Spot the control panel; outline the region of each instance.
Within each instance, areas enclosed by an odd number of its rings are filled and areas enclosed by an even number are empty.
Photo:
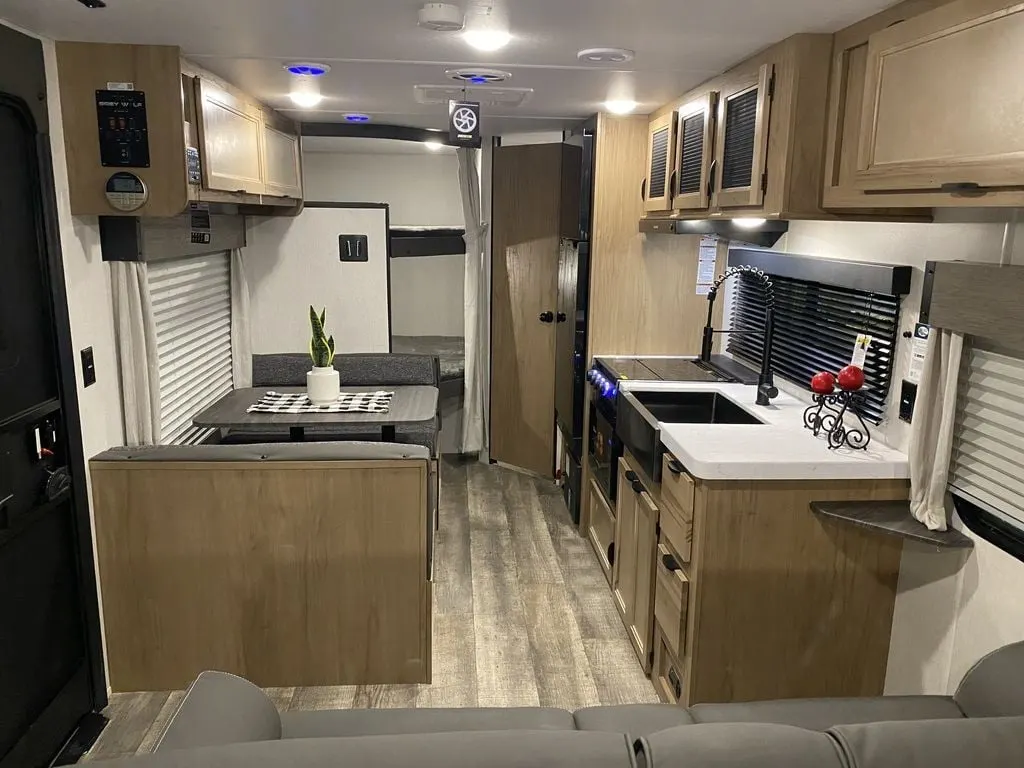
[[[613,379],[609,377],[599,368],[593,367],[588,372],[586,376],[587,380],[601,397],[608,399],[613,399],[617,397],[618,391],[617,383]]]

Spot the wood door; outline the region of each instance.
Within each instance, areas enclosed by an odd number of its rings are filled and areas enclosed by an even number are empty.
[[[715,110],[717,106],[718,92],[710,92],[704,96],[680,108],[678,112],[676,155],[672,208],[682,211],[705,210],[709,207],[713,183],[714,159]]]
[[[1024,4],[997,0],[960,0],[872,35],[869,43],[856,186],[864,190],[915,189],[955,191],[958,187],[1024,187],[1024,133],[1020,129],[1020,106],[1024,99]]]
[[[645,211],[666,211],[672,208],[672,195],[675,141],[674,143],[675,115],[671,113],[651,122],[649,127],[647,159],[647,175],[642,189]]]
[[[198,98],[200,109],[199,131],[202,150],[202,172],[204,187],[211,190],[256,194],[263,194],[266,190],[263,178],[262,160],[263,124],[261,107],[236,94],[227,91],[201,78],[197,78]]]
[[[266,194],[292,199],[302,199],[303,193],[300,154],[300,142],[293,123],[264,110],[262,128],[263,173]]]
[[[734,207],[759,207],[763,205],[767,180],[765,176],[774,68],[766,63],[748,77],[738,79],[729,87],[723,89],[718,104],[717,134],[715,141],[715,179],[712,205],[719,208]]]
[[[636,570],[634,590],[635,594],[632,626],[633,640],[645,672],[650,672],[652,661],[651,649],[654,619],[653,614],[655,591],[655,574],[657,539],[657,528],[659,511],[650,494],[645,490],[636,495]]]
[[[559,255],[561,144],[500,147],[494,153],[493,182],[492,282],[491,459],[551,477],[554,469],[556,304]]]
[[[613,596],[627,629],[633,625],[636,588],[637,548],[637,521],[638,509],[637,494],[631,487],[635,476],[625,458],[620,458],[616,510],[615,560],[612,573]]]

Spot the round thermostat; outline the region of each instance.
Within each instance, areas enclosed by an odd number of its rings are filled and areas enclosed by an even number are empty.
[[[137,175],[127,172],[118,172],[109,177],[106,184],[105,191],[106,198],[111,207],[120,212],[132,212],[138,210],[147,202],[149,195],[148,189],[144,182]]]

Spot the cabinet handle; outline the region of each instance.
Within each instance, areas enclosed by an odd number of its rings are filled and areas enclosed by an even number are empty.
[[[672,474],[677,476],[681,475],[684,469],[683,465],[674,458],[667,463],[667,467]]]
[[[624,474],[625,479],[629,482],[634,483],[638,481],[638,475],[634,471],[628,470]]]
[[[644,493],[647,491],[639,480],[632,481],[632,488],[635,493],[640,494]]]
[[[673,555],[671,553],[662,555],[662,565],[671,573],[682,570],[682,567]]]
[[[607,550],[607,558],[610,566],[614,565],[615,559],[615,546],[614,541],[608,545]]]
[[[677,173],[674,169],[670,177],[669,188],[673,197],[676,193],[676,185]]]
[[[717,167],[718,162],[716,158],[711,163],[709,167],[708,177],[707,196],[710,198],[714,193],[715,188]]]
[[[563,323],[567,321],[567,317],[566,313],[562,312],[558,312],[556,316],[557,323]]]
[[[543,323],[548,324],[553,322],[555,318],[554,313],[550,311],[545,311],[539,315],[539,320]]]
[[[647,180],[646,178],[642,181],[641,188],[641,199],[646,202],[647,196]]]
[[[673,689],[673,691],[677,700],[681,698],[682,691],[681,690],[681,682],[674,668],[670,668],[668,671],[668,680]]]
[[[971,182],[960,182],[956,183],[943,183],[940,188],[942,192],[967,197],[981,197],[987,195],[989,191],[977,183]]]

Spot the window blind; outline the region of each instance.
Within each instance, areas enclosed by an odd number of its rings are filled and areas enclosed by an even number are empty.
[[[722,189],[738,189],[752,186],[753,165],[755,150],[756,129],[759,98],[759,89],[755,88],[729,100],[726,106],[726,126],[723,151]]]
[[[705,123],[706,117],[704,111],[683,119],[682,128],[679,194],[691,194],[699,192],[704,160],[703,154],[704,144]]]
[[[210,431],[192,427],[193,416],[232,390],[230,254],[224,253],[155,262],[149,265],[148,278],[156,330],[160,402],[160,444],[196,444],[206,438]]]
[[[666,127],[655,132],[652,138],[650,177],[649,183],[650,189],[648,194],[649,198],[654,199],[664,197],[666,193],[669,147],[671,131],[671,127]]]
[[[821,371],[837,372],[850,363],[857,335],[867,333],[874,337],[864,365],[865,384],[862,414],[867,421],[877,424],[883,420],[891,382],[899,323],[900,297],[771,275],[775,291],[775,332],[772,347],[773,366],[775,373],[808,390],[811,377]],[[734,282],[730,328],[747,332],[729,334],[727,351],[759,368],[764,335],[765,300],[760,283],[748,275],[743,275]]]
[[[965,349],[959,384],[954,446],[950,475],[950,491],[994,516],[999,522],[1024,534],[1024,361],[980,349]]]

